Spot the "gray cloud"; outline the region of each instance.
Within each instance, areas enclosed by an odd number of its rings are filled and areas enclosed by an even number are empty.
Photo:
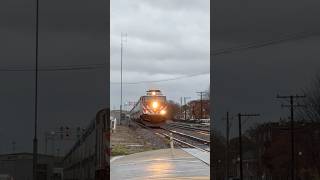
[[[184,1],[180,0],[168,1],[149,1],[141,0],[137,1],[121,0],[121,1],[111,1],[111,81],[116,82],[120,82],[120,35],[122,31],[128,33],[128,39],[125,50],[123,67],[124,71],[123,77],[125,82],[131,82],[157,80],[172,78],[203,72],[209,72],[209,37],[210,26],[209,21],[209,0],[195,1]],[[149,87],[156,87],[164,90],[167,96],[177,101],[182,96],[190,96],[197,98],[196,91],[207,89],[209,85],[209,74],[197,77],[191,77],[184,80],[171,81],[163,83],[132,85],[127,85],[124,89],[125,95],[125,99],[133,101],[138,99]],[[111,84],[111,104],[116,107],[119,107],[119,86]]]
[[[295,94],[301,92],[301,89],[309,85],[314,77],[320,69],[320,63],[318,62],[320,37],[316,36],[309,37],[260,48],[247,50],[213,57],[214,68],[213,70],[215,114],[215,128],[223,132],[225,128],[225,122],[222,118],[228,110],[235,114],[239,112],[260,113],[262,117],[251,119],[247,124],[247,128],[253,124],[268,121],[278,121],[280,117],[284,118],[288,117],[287,110],[281,109],[280,102],[275,98],[277,93],[284,94]],[[215,0],[212,8],[213,26],[213,50],[222,49],[228,47],[241,46],[258,41],[276,40],[284,36],[301,32],[310,33],[318,33],[320,29],[318,21],[320,3],[312,0],[303,1],[255,1],[251,0],[239,1],[229,1]]]

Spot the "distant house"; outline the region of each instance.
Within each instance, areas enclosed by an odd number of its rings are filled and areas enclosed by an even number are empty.
[[[210,100],[193,100],[188,103],[188,109],[187,111],[190,119],[201,119],[201,112],[202,114],[202,119],[210,119]],[[201,110],[201,105],[202,107],[202,113]]]

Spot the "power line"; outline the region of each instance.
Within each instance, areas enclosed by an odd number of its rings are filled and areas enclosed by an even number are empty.
[[[124,82],[121,84],[139,84],[150,83],[154,83],[163,82],[176,80],[183,79],[187,78],[192,77],[208,74],[210,74],[210,72],[203,72],[205,73],[200,73],[188,75],[180,76],[175,78],[171,78],[158,80],[142,81],[132,82]],[[109,82],[112,84],[120,84],[120,82]]]
[[[264,41],[260,41],[254,42],[239,46],[234,47],[226,48],[215,50],[213,50],[212,55],[212,56],[216,56],[234,53],[235,52],[249,50],[249,49],[262,48],[262,47],[274,45],[290,41],[292,41],[307,38],[313,36],[319,36],[320,34],[318,33],[313,33],[303,32],[299,32],[301,33],[297,33],[286,35],[278,39],[268,40]]]
[[[105,68],[105,64],[91,64],[89,65],[74,65],[56,66],[43,66],[43,67],[38,69],[38,71],[60,71],[77,70],[83,70],[100,69]],[[36,71],[36,69],[32,68],[18,67],[20,68],[14,67],[15,68],[9,67],[0,67],[0,72],[25,72]]]

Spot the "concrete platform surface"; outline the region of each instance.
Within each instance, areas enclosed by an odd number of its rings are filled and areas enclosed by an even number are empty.
[[[183,150],[190,154],[199,159],[205,163],[209,165],[210,165],[210,153],[208,152],[203,151],[193,148],[184,148],[181,150]]]
[[[192,180],[205,180],[210,179],[210,169],[209,165],[204,162],[193,155],[190,154],[184,150],[178,149],[174,149],[172,152],[171,149],[160,149],[162,150],[146,151],[148,152],[137,153],[117,158],[111,159],[111,180],[148,180],[152,179],[157,180],[185,180],[183,179]]]

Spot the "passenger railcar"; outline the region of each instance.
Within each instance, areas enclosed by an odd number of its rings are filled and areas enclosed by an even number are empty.
[[[64,180],[98,180],[107,179],[109,176],[110,163],[108,159],[109,159],[110,155],[109,143],[110,135],[110,109],[101,109],[96,115],[96,116],[90,123],[86,130],[65,156],[62,161],[63,165],[63,172]]]

